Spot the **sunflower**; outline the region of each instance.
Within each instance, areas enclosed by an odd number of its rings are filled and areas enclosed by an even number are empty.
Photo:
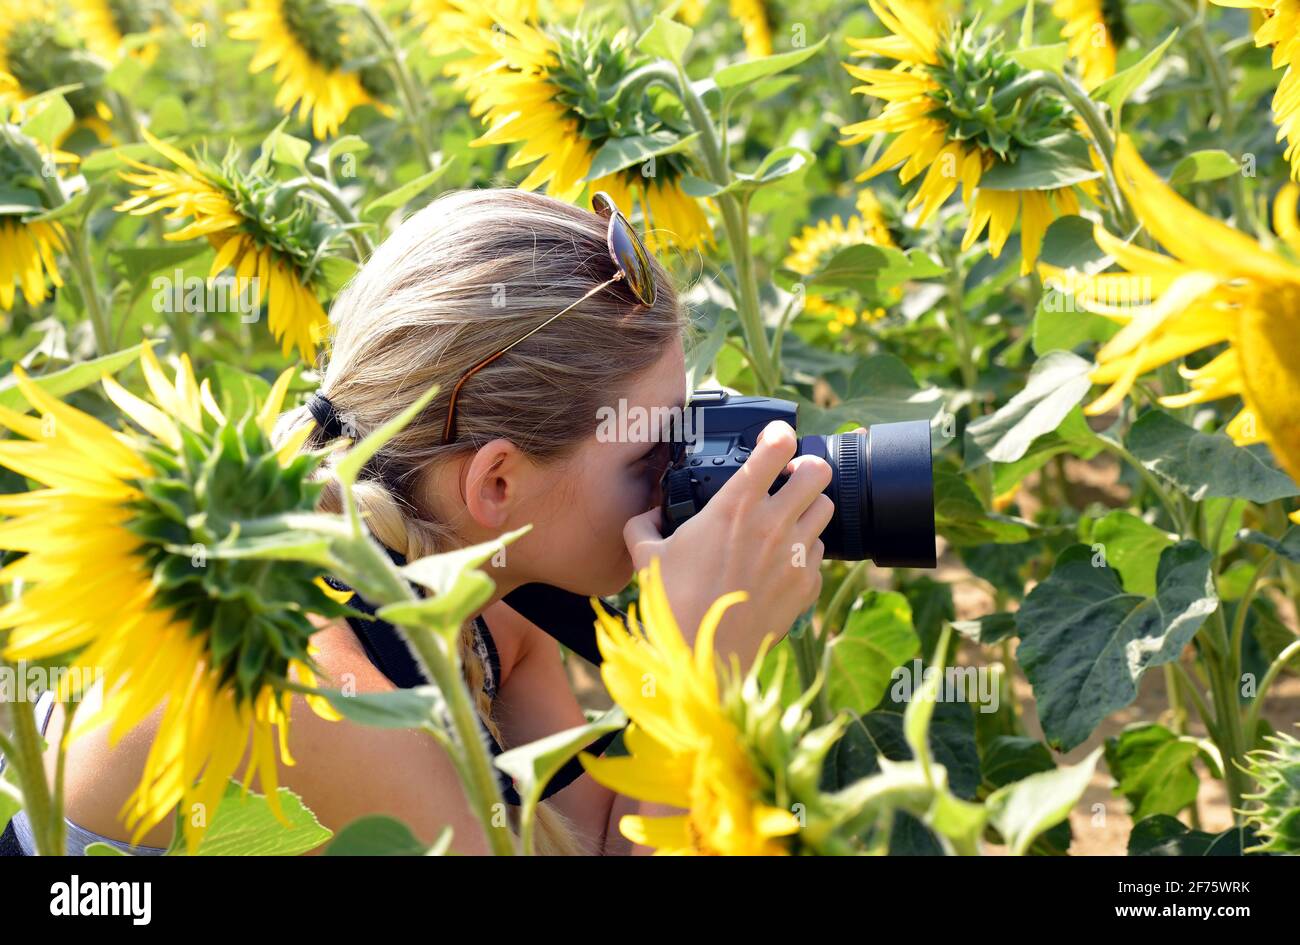
[[[154,37],[162,36],[162,10],[147,0],[71,0],[75,21],[90,50],[111,63],[119,61],[127,52],[125,37],[135,34],[148,34]],[[157,42],[150,42],[130,49],[130,54],[145,64],[150,64],[156,59],[159,49]]]
[[[1053,0],[1052,13],[1064,22],[1060,33],[1068,43],[1068,53],[1078,62],[1085,87],[1091,89],[1115,74],[1117,49],[1125,40],[1127,33],[1120,0]]]
[[[536,20],[538,13],[538,0],[494,0],[490,3],[463,4],[448,0],[412,0],[411,11],[414,20],[421,28],[421,40],[431,54],[440,56],[458,52],[462,48],[458,38],[466,33],[485,29],[490,30],[494,22],[494,10],[521,20]],[[455,75],[468,70],[480,69],[490,65],[497,57],[489,56],[484,60],[458,60],[448,66],[448,74]]]
[[[38,140],[28,138],[11,125],[0,138],[0,180],[7,181],[6,201],[15,209],[26,206],[28,211],[0,213],[0,309],[13,310],[18,288],[29,306],[38,306],[49,296],[47,281],[57,287],[64,285],[57,268],[56,253],[67,248],[67,234],[58,220],[41,220],[40,216],[50,210],[44,188],[38,184],[33,165],[38,162],[43,165],[52,156],[54,165],[78,163],[77,155],[51,148]],[[27,150],[26,160],[19,149]]]
[[[1032,271],[1045,231],[1055,215],[1078,213],[1079,205],[1073,183],[1047,190],[995,189],[982,181],[991,168],[1012,165],[1031,149],[1063,150],[1076,140],[1064,106],[1056,99],[1042,96],[1000,104],[995,95],[1024,73],[1020,66],[1006,55],[995,36],[978,36],[949,15],[941,5],[923,0],[868,0],[891,36],[848,40],[856,55],[897,59],[894,69],[868,68],[844,63],[850,74],[866,83],[852,90],[887,103],[877,117],[843,127],[844,145],[857,144],[876,134],[895,134],[882,155],[856,179],[863,182],[902,162],[899,177],[904,184],[927,171],[907,209],[921,207],[918,224],[924,223],[961,185],[963,199],[972,212],[962,247],[967,250],[988,226],[990,255],[998,257],[1018,217],[1021,223],[1021,275]],[[1098,176],[1086,158],[1075,178],[1078,183]]]
[[[859,192],[856,202],[857,213],[850,216],[846,224],[837,213],[829,220],[819,220],[815,225],[805,226],[800,234],[792,238],[784,266],[794,272],[807,277],[821,270],[839,250],[856,245],[872,245],[896,247],[882,207],[872,191],[864,189]],[[827,329],[832,334],[840,334],[845,328],[863,321],[878,321],[886,315],[882,306],[860,312],[854,307],[834,300],[820,293],[809,293],[805,299],[804,313],[815,318],[825,320]],[[895,299],[901,296],[901,287],[895,287],[888,294]]]
[[[625,209],[639,203],[645,218],[648,243],[661,247],[666,240],[688,249],[712,243],[712,233],[702,208],[680,186],[688,166],[679,152],[656,156],[653,177],[643,177],[639,165],[614,171],[591,182],[586,181],[600,148],[614,138],[668,134],[642,97],[629,95],[611,106],[610,90],[644,61],[633,54],[630,32],[621,30],[611,38],[585,31],[548,30],[533,24],[507,5],[480,5],[448,0],[460,15],[444,14],[440,21],[450,41],[471,54],[445,67],[470,100],[470,112],[489,127],[471,146],[522,145],[507,162],[510,168],[535,165],[518,187],[530,191],[545,186],[550,195],[574,203],[590,183],[592,191],[604,189]]]
[[[762,0],[730,0],[730,14],[741,26],[747,56],[758,58],[772,55],[773,49],[771,27],[766,3]]]
[[[16,114],[22,101],[58,88],[74,114],[74,122],[60,137],[59,146],[79,128],[87,128],[104,144],[115,143],[110,123],[114,115],[102,98],[103,64],[82,50],[68,45],[57,8],[46,0],[0,0],[0,116]]]
[[[1272,68],[1286,67],[1272,102],[1275,120],[1278,127],[1277,141],[1288,140],[1285,157],[1290,162],[1292,179],[1300,182],[1300,0],[1211,0],[1219,6],[1249,8],[1263,16],[1263,21],[1255,33],[1256,47],[1272,46]]]
[[[304,121],[310,112],[313,135],[319,140],[334,135],[353,109],[369,103],[385,114],[391,114],[391,108],[375,98],[367,84],[368,73],[363,69],[352,68],[347,54],[352,39],[344,30],[340,6],[327,0],[248,0],[248,8],[229,14],[230,34],[235,39],[255,41],[259,44],[248,69],[254,74],[275,65],[274,80],[278,88],[274,104],[287,114],[297,106],[299,119]]]
[[[644,222],[644,241],[651,252],[659,252],[672,243],[689,250],[713,245],[714,241],[707,217],[697,201],[685,194],[678,184],[661,176],[644,179],[634,168],[627,172],[620,172],[592,181],[589,186],[592,192],[607,191],[619,207],[629,211],[635,206],[640,206]]]
[[[309,637],[315,630],[303,611],[337,615],[343,610],[319,588],[320,567],[276,561],[274,590],[268,587],[264,562],[195,558],[239,532],[241,519],[312,510],[320,488],[306,479],[317,459],[295,455],[299,440],[275,450],[269,436],[293,371],[283,372],[259,414],[232,422],[223,417],[206,382],[199,386],[186,356],[170,380],[146,343],[139,361],[153,402],[134,395],[106,375],[102,382],[107,398],[144,432],[120,431],[48,395],[16,366],[17,387],[44,420],[0,407],[0,424],[26,439],[0,441],[0,464],[43,485],[31,492],[0,496],[0,548],[25,553],[0,571],[0,581],[22,590],[0,609],[0,630],[9,630],[2,653],[9,661],[70,657],[73,670],[62,677],[59,699],[80,698],[83,678],[104,679],[103,704],[92,714],[77,715],[68,742],[108,722],[111,745],[166,703],[139,783],[120,813],[135,843],[181,803],[187,847],[193,853],[207,828],[193,811],[213,812],[252,740],[245,789],[255,775],[278,817],[276,741],[284,764],[293,764],[286,747],[290,692],[281,685],[291,669],[308,685],[316,685]],[[309,703],[322,718],[340,718],[320,697]]]
[[[46,278],[57,288],[63,285],[55,259],[55,252],[66,245],[66,233],[58,222],[25,222],[17,216],[0,216],[0,307],[12,311],[17,288],[21,288],[28,305],[37,306],[48,297]]]
[[[866,244],[892,247],[896,246],[877,199],[867,190],[862,190],[858,200],[858,214],[849,217],[846,224],[837,213],[828,221],[824,219],[811,226],[805,226],[800,235],[791,238],[789,253],[783,262],[786,267],[804,276],[815,274],[838,251],[849,246]]]
[[[1089,416],[1104,413],[1120,403],[1140,375],[1206,347],[1228,345],[1200,369],[1179,368],[1192,389],[1159,398],[1164,406],[1180,407],[1238,395],[1245,406],[1224,428],[1238,446],[1267,442],[1283,468],[1300,482],[1300,365],[1294,356],[1296,338],[1300,336],[1300,264],[1265,249],[1252,238],[1200,212],[1168,187],[1145,163],[1125,135],[1117,143],[1115,166],[1119,185],[1140,221],[1170,256],[1127,244],[1097,225],[1093,233],[1100,248],[1122,265],[1124,272],[1084,275],[1041,267],[1058,286],[1071,292],[1081,305],[1124,326],[1098,353],[1092,380],[1110,387],[1084,410]],[[1296,201],[1300,188],[1286,187],[1274,206],[1278,235],[1300,257],[1300,226],[1297,222]]]
[[[682,807],[686,813],[665,817],[623,816],[619,826],[623,835],[636,843],[655,847],[657,854],[782,855],[789,853],[788,837],[798,833],[801,823],[789,810],[764,801],[763,777],[745,749],[744,731],[727,707],[736,680],[728,680],[723,692],[715,664],[713,641],[718,624],[729,605],[747,599],[743,591],[726,594],[714,603],[702,621],[692,649],[684,640],[668,603],[657,558],[640,575],[642,620],[639,624],[635,603],[630,610],[626,628],[592,601],[598,617],[596,638],[604,660],[600,671],[612,698],[625,709],[631,720],[623,736],[629,755],[599,758],[583,751],[579,756],[585,769],[600,783],[628,797]]]
[[[234,168],[233,153],[221,170],[201,165],[181,151],[157,139],[145,129],[141,133],[156,150],[180,169],[172,172],[127,158],[123,159],[142,173],[122,173],[123,179],[137,186],[131,197],[114,208],[139,216],[170,208],[167,219],[193,218],[191,223],[164,236],[166,240],[179,241],[205,236],[217,252],[208,276],[210,280],[228,267],[234,268],[239,286],[256,277],[257,299],[266,306],[269,329],[286,356],[295,345],[305,360],[313,361],[329,322],[308,273],[321,244],[314,222],[301,205],[295,204],[285,218],[278,211],[282,196],[273,183],[252,175],[242,176]]]

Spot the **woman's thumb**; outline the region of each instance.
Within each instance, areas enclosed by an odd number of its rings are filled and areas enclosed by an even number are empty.
[[[635,561],[637,557],[636,552],[638,545],[649,542],[657,542],[662,541],[663,537],[660,530],[661,526],[661,508],[657,506],[647,511],[633,517],[626,523],[623,533],[626,546],[633,555]]]

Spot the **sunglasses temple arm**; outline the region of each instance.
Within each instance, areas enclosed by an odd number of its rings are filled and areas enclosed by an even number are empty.
[[[462,386],[472,375],[506,353],[513,347],[547,326],[552,322],[606,287],[623,278],[624,273],[620,270],[615,276],[596,286],[572,303],[499,351],[476,364],[465,373],[457,383],[450,398],[447,423],[444,432],[444,443],[449,442],[452,428],[457,397]]]

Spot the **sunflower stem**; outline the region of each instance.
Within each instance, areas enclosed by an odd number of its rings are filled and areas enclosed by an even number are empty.
[[[1286,665],[1300,655],[1300,640],[1295,640],[1286,646],[1271,663],[1262,678],[1253,700],[1248,708],[1245,723],[1245,735],[1254,743],[1258,723],[1258,719],[1263,700],[1269,688]]]
[[[37,854],[44,856],[61,855],[66,851],[55,842],[58,833],[51,819],[56,809],[45,774],[40,744],[42,739],[36,727],[34,703],[28,696],[27,687],[21,687],[16,700],[10,704],[10,714],[13,724],[12,754],[6,753],[8,767],[14,767],[23,798],[23,805],[32,827]]]
[[[1107,192],[1115,220],[1127,231],[1134,227],[1131,211],[1122,194],[1114,168],[1115,138],[1096,104],[1078,81],[1072,78],[1041,70],[1035,70],[1020,77],[1001,91],[998,95],[1014,90],[1017,98],[1028,98],[1038,90],[1045,88],[1056,92],[1066,99],[1085,123],[1102,159]]]
[[[1195,11],[1171,0],[1160,0],[1160,4],[1177,20],[1186,27],[1186,33],[1201,58],[1215,95],[1215,111],[1218,115],[1222,136],[1232,145],[1236,129],[1236,116],[1233,109],[1231,83],[1218,49],[1212,41],[1206,28],[1205,5],[1198,2]],[[1266,234],[1253,202],[1247,191],[1245,176],[1238,172],[1234,174],[1230,195],[1237,220],[1249,228],[1252,234],[1258,238]]]
[[[361,222],[337,188],[327,181],[309,172],[303,176],[286,183],[285,188],[299,188],[304,187],[321,197],[340,222],[346,225],[360,226]],[[347,230],[347,234],[356,252],[358,263],[364,263],[374,252],[374,245],[364,233],[349,226]]]
[[[516,851],[509,830],[495,827],[495,818],[505,808],[490,756],[479,729],[479,722],[454,653],[446,654],[435,637],[438,629],[397,621],[426,674],[439,689],[451,714],[459,757],[453,754],[453,762],[462,774],[462,783],[471,806],[482,824],[490,848],[495,855],[513,855]],[[334,549],[342,561],[365,574],[364,595],[378,606],[413,602],[417,598],[391,561],[364,529],[351,485],[345,483],[342,493],[352,531],[351,537],[334,543]]]
[[[384,22],[364,0],[353,0],[349,4],[358,10],[384,51],[402,99],[409,129],[417,144],[426,171],[433,171],[432,149],[424,122],[424,116],[427,111],[407,68],[403,51]]]
[[[699,136],[699,144],[710,182],[723,189],[715,198],[721,211],[738,283],[737,310],[750,354],[759,391],[765,395],[774,391],[780,381],[779,365],[775,361],[762,319],[754,260],[750,243],[747,202],[725,189],[732,183],[731,172],[723,156],[717,129],[710,114],[681,65],[662,61],[645,66],[630,75],[619,91],[619,95],[655,81],[669,87],[684,105]]]

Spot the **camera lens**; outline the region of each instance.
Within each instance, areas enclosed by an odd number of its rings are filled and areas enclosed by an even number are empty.
[[[936,564],[934,514],[929,423],[923,420],[875,424],[867,432],[801,437],[796,455],[818,455],[832,467],[832,481],[826,492],[835,504],[836,513],[821,536],[827,559],[850,560],[870,559],[882,567],[934,568]]]

